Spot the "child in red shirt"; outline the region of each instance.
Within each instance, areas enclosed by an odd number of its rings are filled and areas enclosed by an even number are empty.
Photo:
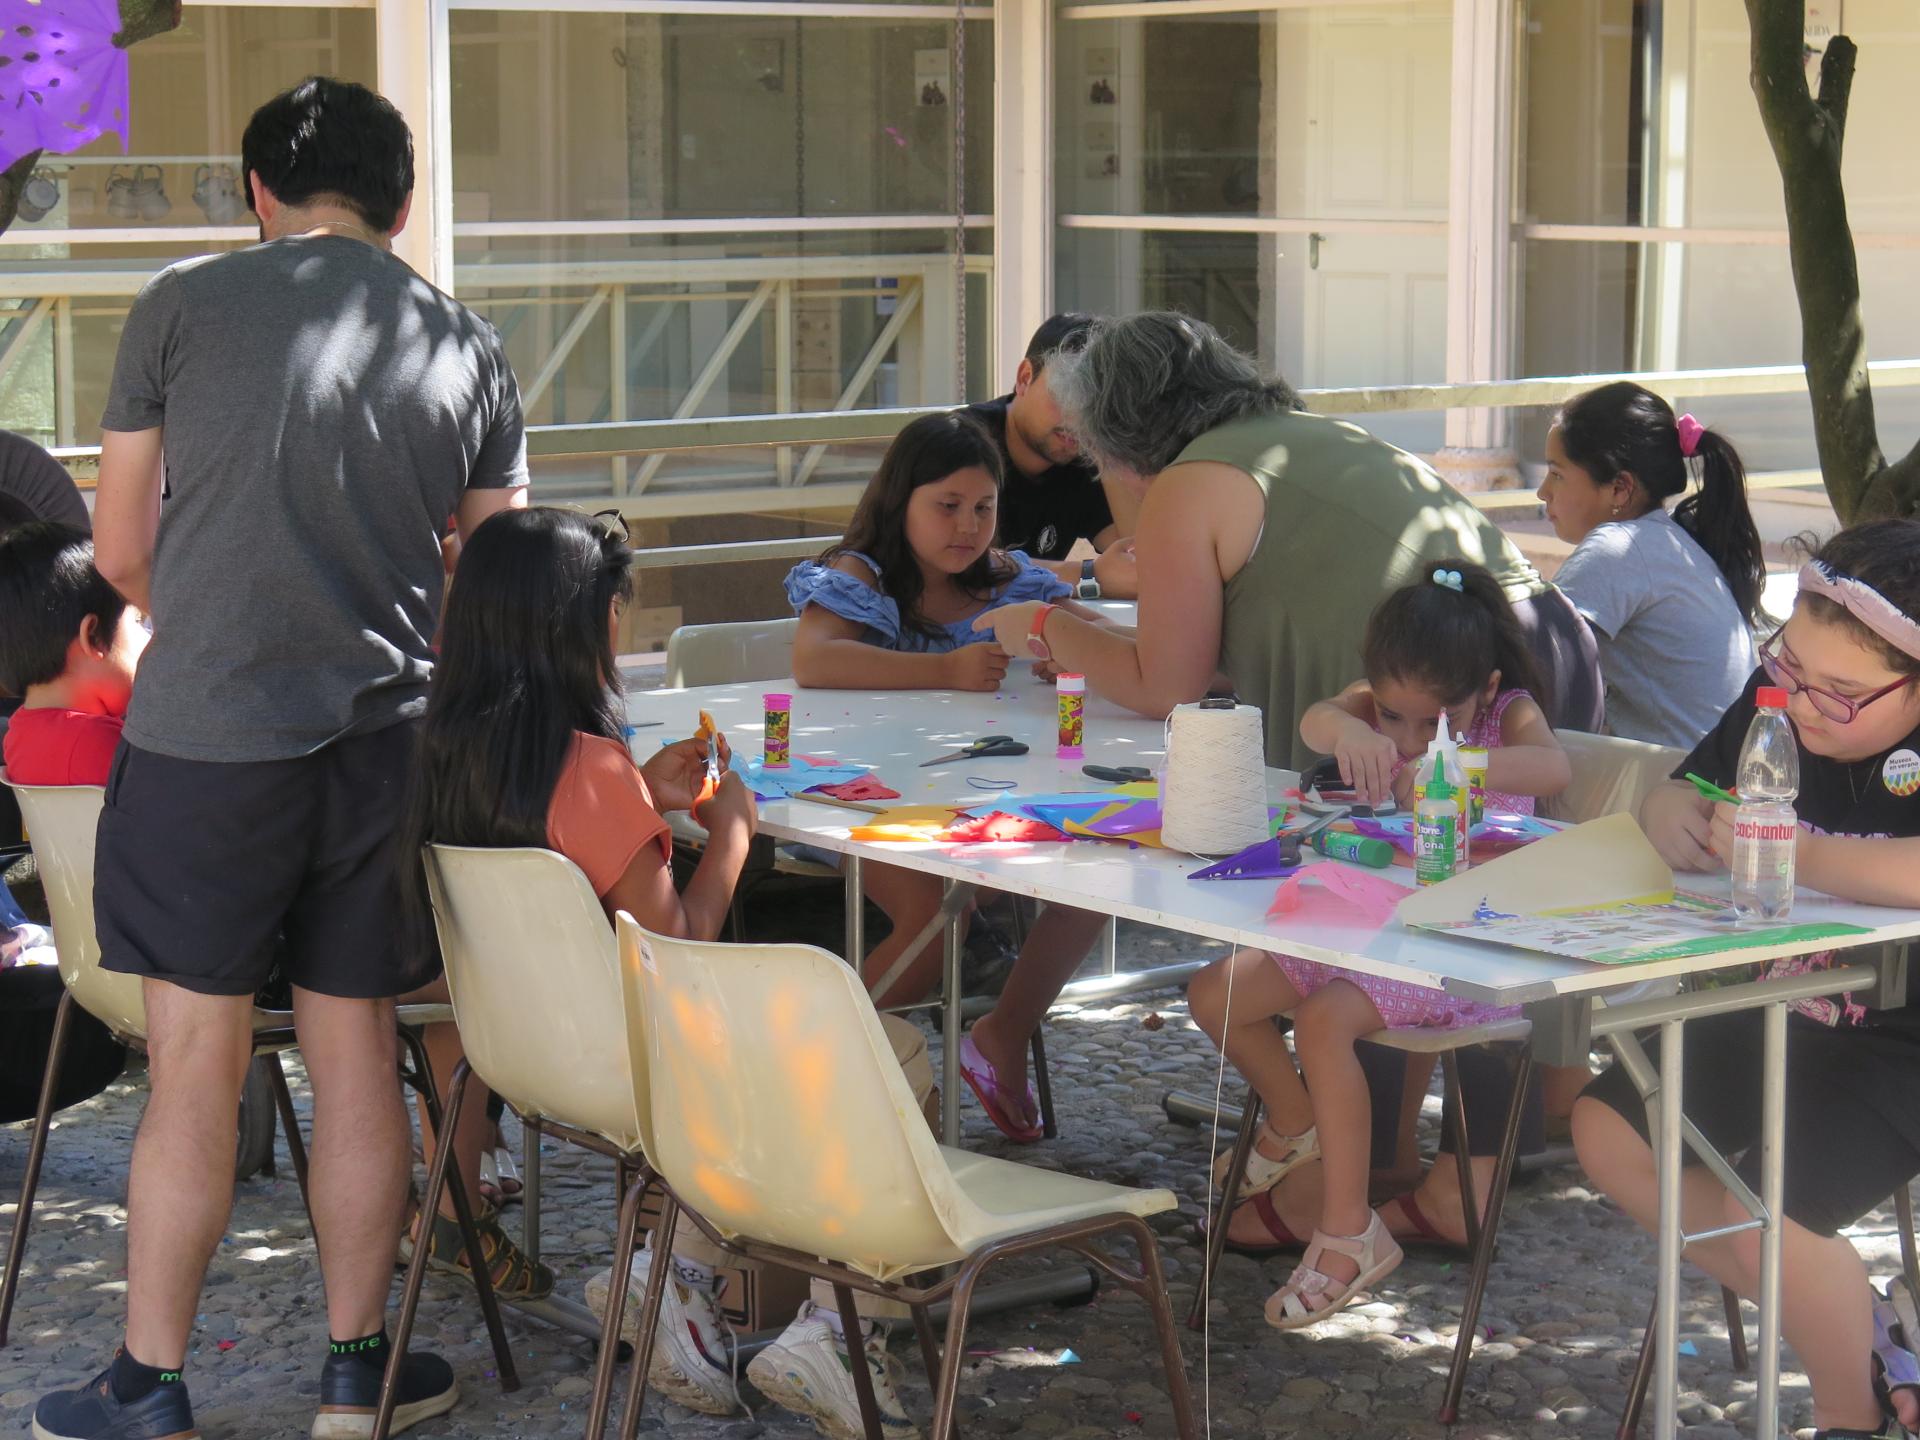
[[[149,638],[141,616],[96,572],[91,540],[80,530],[49,522],[33,522],[0,535],[0,691],[21,697],[23,704],[8,723],[0,750],[10,781],[32,785],[105,785],[120,738],[139,657]]]

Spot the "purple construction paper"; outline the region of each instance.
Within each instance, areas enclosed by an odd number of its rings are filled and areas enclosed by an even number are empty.
[[[1532,817],[1502,812],[1490,812],[1481,823],[1472,827],[1470,838],[1514,844],[1528,843],[1555,833],[1555,828]],[[1414,818],[1405,814],[1380,818],[1353,816],[1350,822],[1360,836],[1387,840],[1405,853],[1414,854]]]
[[[129,95],[127,53],[111,43],[121,24],[115,0],[0,0],[0,169],[36,149],[68,154],[111,132],[119,135],[124,152],[128,141]]]
[[[1112,815],[1083,826],[1090,832],[1104,836],[1119,837],[1159,829],[1162,823],[1162,810],[1159,800],[1141,799]]]
[[[1295,875],[1302,867],[1297,863],[1288,864],[1282,859],[1283,841],[1277,837],[1255,844],[1228,858],[1191,873],[1188,878],[1194,880],[1275,878]]]

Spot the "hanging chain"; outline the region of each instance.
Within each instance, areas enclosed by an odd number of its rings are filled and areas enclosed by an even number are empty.
[[[956,0],[953,47],[955,60],[953,82],[953,187],[955,218],[953,241],[955,280],[955,373],[959,399],[964,404],[968,398],[967,286],[966,195],[966,19],[965,0]]]

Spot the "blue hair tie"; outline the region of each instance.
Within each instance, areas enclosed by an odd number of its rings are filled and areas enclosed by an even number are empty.
[[[1009,779],[999,779],[977,776],[969,776],[966,781],[970,787],[979,790],[1002,792],[1009,791],[1017,788],[1019,782]]]
[[[1431,579],[1433,584],[1460,593],[1464,593],[1463,580],[1460,571],[1437,568],[1432,573]]]

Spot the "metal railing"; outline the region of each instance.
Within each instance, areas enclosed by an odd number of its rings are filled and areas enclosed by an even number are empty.
[[[917,417],[944,412],[949,407],[914,407],[537,426],[527,430],[529,458],[536,461],[586,461],[740,448],[769,449],[886,443]],[[1478,408],[1521,408],[1559,404],[1590,388],[1617,380],[1631,380],[1668,395],[1694,398],[1805,393],[1805,375],[1799,365],[1544,377],[1502,381],[1301,390],[1306,407],[1321,414],[1355,416]],[[703,507],[703,501],[722,501],[722,494],[689,488],[672,496],[673,514],[700,514],[715,509],[791,510],[821,504],[850,506],[860,487],[843,484],[769,485],[725,491],[724,503]],[[648,568],[800,558],[816,553],[827,537],[817,535],[741,542],[660,547],[640,551],[636,564]],[[1920,387],[1920,359],[1877,362],[1868,367],[1874,385],[1882,389]],[[1530,489],[1472,491],[1467,498],[1490,512],[1536,505]],[[1819,484],[1815,469],[1749,474],[1748,486],[1759,491]],[[85,486],[97,472],[98,447],[71,447],[53,451]],[[607,494],[590,500],[578,497],[562,503],[594,504],[607,499],[638,518],[659,513],[655,497]]]

